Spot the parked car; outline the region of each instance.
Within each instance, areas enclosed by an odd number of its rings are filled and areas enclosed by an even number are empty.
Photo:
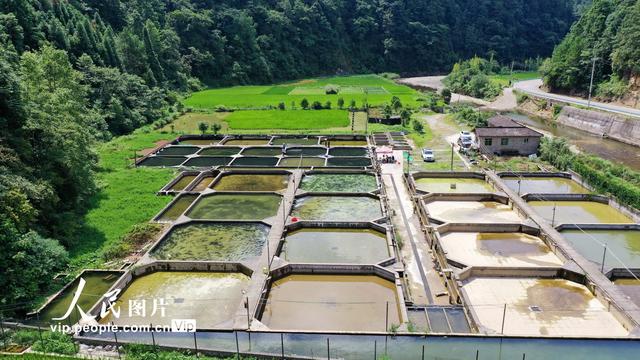
[[[461,131],[458,141],[459,146],[466,149],[470,148],[473,144],[473,135],[469,132],[465,131]]]
[[[433,150],[425,148],[425,149],[422,150],[422,155],[423,161],[428,162],[435,162],[435,154]]]

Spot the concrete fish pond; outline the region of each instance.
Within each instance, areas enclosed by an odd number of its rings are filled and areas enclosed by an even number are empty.
[[[368,155],[368,151],[366,148],[344,147],[334,147],[329,150],[329,155],[336,157],[365,157]]]
[[[31,320],[42,323],[57,323],[52,318],[59,318],[63,317],[68,309],[77,290],[81,278],[85,280],[85,285],[76,305],[87,311],[99,301],[102,297],[120,277],[124,273],[120,271],[93,271],[89,270],[84,272],[77,278],[69,284],[56,296],[39,311],[33,315]],[[62,322],[73,324],[80,320],[79,312],[73,311],[68,319]]]
[[[194,154],[200,150],[200,148],[196,146],[168,146],[158,151],[156,155],[161,156],[183,156],[190,155]]]
[[[290,275],[272,283],[261,321],[271,329],[284,330],[360,331],[386,332],[390,326],[402,323],[399,301],[395,284],[376,276],[351,275]]]
[[[428,177],[414,179],[417,189],[429,193],[489,193],[494,191],[494,190],[489,183],[482,179],[472,178],[450,178]]]
[[[283,151],[283,147],[251,147],[243,150],[242,153],[243,156],[275,156],[282,155]]]
[[[321,157],[283,157],[278,164],[278,167],[300,168],[319,167],[323,167],[326,163],[326,159]]]
[[[376,179],[373,174],[327,174],[316,173],[305,175],[299,189],[310,192],[346,192],[357,193],[355,192],[366,193],[376,191],[378,187]]]
[[[193,219],[210,220],[262,220],[276,215],[281,202],[281,197],[274,194],[215,194],[201,197],[194,205],[186,215]]]
[[[243,274],[237,273],[191,272],[155,272],[135,279],[120,295],[116,302],[116,306],[120,306],[121,312],[117,318],[110,313],[100,323],[113,323],[117,325],[171,325],[171,319],[196,319],[198,328],[212,328],[224,326],[226,322],[231,321],[243,298],[243,294],[249,283],[249,277]],[[163,317],[160,310],[153,314],[148,310],[145,317],[137,316],[135,312],[130,316],[129,307],[130,301],[144,300],[148,301],[155,299],[162,299],[166,305]]]
[[[197,199],[198,195],[192,194],[185,194],[178,197],[162,212],[160,216],[157,217],[156,221],[174,221],[178,219],[193,202]]]
[[[295,145],[317,145],[319,142],[319,138],[315,137],[307,137],[309,138],[301,137],[289,137],[285,138],[274,138],[271,142],[272,145],[290,145],[288,146]]]
[[[283,190],[287,188],[289,179],[289,175],[285,174],[230,174],[228,175],[224,175],[213,185],[213,189],[217,191],[246,191],[269,192],[274,192]]]
[[[232,158],[228,157],[201,156],[200,156],[198,157],[194,157],[190,159],[183,164],[184,167],[208,167],[221,166],[229,164],[232,160]]]
[[[274,167],[278,162],[280,158],[274,157],[237,157],[230,166],[235,167]]]
[[[144,159],[138,163],[138,166],[159,167],[168,167],[179,166],[187,160],[187,157],[177,156],[151,156]]]
[[[292,216],[305,220],[328,221],[354,221],[361,222],[372,221],[383,216],[379,200],[375,198],[364,196],[305,196],[296,199]]]
[[[577,250],[585,257],[598,265],[602,265],[603,256],[605,259],[605,268],[627,268],[636,269],[640,268],[640,230],[593,229],[583,229],[579,230],[563,230],[561,233],[572,245]],[[609,254],[605,254],[605,244],[606,250]]]
[[[371,159],[364,157],[334,157],[327,159],[327,166],[332,167],[368,167],[372,165]]]
[[[171,191],[181,191],[185,189],[196,177],[195,175],[184,175],[168,189]]]
[[[458,223],[515,223],[523,221],[514,210],[508,205],[491,201],[434,201],[426,204],[427,210],[432,218],[445,222]]]
[[[520,191],[520,194],[582,194],[589,193],[589,190],[581,186],[581,185],[569,178],[557,177],[526,177],[503,177],[502,180],[512,191]]]
[[[528,203],[547,221],[555,225],[562,224],[603,224],[610,223],[614,224],[621,223],[632,223],[634,221],[616,209],[607,204],[591,201],[532,201]]]
[[[386,235],[372,229],[309,228],[304,228],[287,234],[282,250],[281,257],[292,263],[335,263],[358,264],[376,264],[392,256],[387,243]]]
[[[200,156],[216,156],[221,157],[237,155],[241,151],[241,147],[223,146],[218,146],[216,147],[212,147],[203,149],[197,154]]]
[[[614,284],[618,287],[636,304],[640,307],[640,280],[636,280],[634,277],[629,279],[618,279],[614,280]]]
[[[258,223],[191,223],[174,227],[170,232],[151,253],[152,257],[163,260],[222,261],[236,262],[246,260],[260,255],[269,231],[269,226]]]

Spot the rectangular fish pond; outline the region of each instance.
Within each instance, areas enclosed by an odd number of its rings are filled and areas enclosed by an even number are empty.
[[[547,221],[555,225],[562,224],[581,224],[632,223],[634,221],[616,209],[606,204],[590,201],[530,201],[529,205],[533,207],[535,211]],[[555,219],[554,216],[554,207],[555,209]]]
[[[291,263],[322,263],[375,264],[392,257],[387,242],[386,234],[370,229],[322,228],[304,228],[287,234],[280,257]]]
[[[601,266],[602,264],[603,255],[605,259],[605,268],[629,268],[636,269],[640,268],[640,230],[598,230],[585,229],[581,230],[564,230],[560,233],[569,241],[574,248],[589,260]],[[607,254],[605,254],[605,246],[606,244]]]
[[[613,281],[615,285],[619,287],[628,298],[633,301],[636,305],[640,306],[640,280],[636,280],[634,277],[629,279],[617,279]]]
[[[251,147],[249,148],[245,148],[242,152],[242,156],[278,156],[283,154],[283,148],[279,147]]]
[[[245,191],[268,192],[273,192],[285,190],[288,187],[289,175],[283,174],[228,174],[221,177],[219,181],[214,184],[213,189],[217,191]]]
[[[192,190],[197,192],[201,192],[207,189],[212,182],[214,181],[215,177],[213,176],[207,176],[205,177],[204,177],[194,186]]]
[[[164,156],[183,156],[190,155],[194,154],[200,150],[200,148],[196,146],[168,146],[159,150],[155,155]]]
[[[231,327],[235,312],[241,304],[249,282],[249,276],[239,273],[193,272],[155,272],[135,279],[120,295],[116,302],[115,307],[120,307],[121,312],[118,319],[110,313],[99,322],[104,324],[112,322],[116,325],[171,325],[171,319],[195,319],[199,328]],[[129,316],[129,306],[130,300],[146,300],[147,305],[146,316]],[[152,314],[153,299],[163,299],[166,304],[164,317],[159,310]]]
[[[322,157],[283,157],[280,161],[277,166],[282,167],[296,168],[301,167],[305,168],[312,167],[325,167],[326,159]]]
[[[278,211],[282,199],[279,195],[271,194],[214,194],[201,197],[189,211],[186,215],[193,219],[210,220],[260,220],[275,216]]]
[[[172,191],[181,191],[185,189],[197,176],[193,175],[184,175],[167,190]]]
[[[589,190],[583,187],[578,183],[571,179],[560,177],[529,177],[522,179],[518,177],[502,177],[503,182],[512,190],[516,192],[520,189],[520,194],[580,194],[589,193]]]
[[[86,283],[76,305],[85,311],[89,311],[104,295],[121,276],[123,272],[115,271],[84,271],[84,272],[60,293],[49,303],[32,319],[41,323],[57,323],[51,319],[63,317],[69,307],[74,296],[78,289],[80,278],[84,279]],[[61,321],[66,324],[75,324],[80,318],[78,311],[73,311],[68,319]]]
[[[152,257],[162,260],[223,261],[235,262],[249,259],[260,255],[269,232],[269,226],[259,223],[192,223],[175,226],[151,253]]]
[[[379,199],[363,196],[305,196],[296,199],[292,213],[292,216],[303,220],[357,222],[366,222],[378,219],[383,216]]]
[[[269,139],[231,139],[224,142],[225,147],[226,146],[232,145],[239,146],[251,146],[268,145],[269,141]]]
[[[230,163],[232,159],[231,157],[225,157],[203,156],[199,156],[197,157],[193,157],[183,164],[184,167],[199,167],[197,168],[220,166],[224,166]]]
[[[439,221],[453,223],[520,223],[522,220],[515,211],[513,211],[509,205],[491,201],[435,201],[426,204],[427,211],[431,217]]]
[[[350,147],[335,147],[329,149],[329,155],[335,157],[364,157],[368,156],[368,151],[366,148]]]
[[[315,137],[288,137],[286,138],[275,138],[271,141],[271,145],[304,145],[302,146],[309,145],[317,145],[319,142],[319,138]]]
[[[371,159],[367,157],[332,157],[327,159],[327,166],[330,167],[368,167],[372,165]]]
[[[415,179],[416,189],[422,191],[429,193],[489,193],[494,191],[491,185],[482,179],[474,178],[435,178],[437,177],[430,178],[419,178]]]
[[[209,156],[226,157],[236,155],[241,151],[241,147],[225,146],[218,146],[216,147],[211,147],[202,149],[198,154],[200,156]]]
[[[303,177],[300,188],[302,190],[310,192],[354,192],[367,193],[375,191],[378,189],[376,178],[373,174],[326,174],[316,173],[314,174],[308,174]]]
[[[177,220],[192,203],[197,199],[198,195],[192,194],[184,194],[186,195],[181,195],[172,202],[168,207],[156,220],[159,221],[173,221]]]
[[[151,156],[146,158],[137,164],[137,166],[162,167],[169,167],[178,166],[187,160],[187,157],[181,156]]]
[[[280,158],[274,157],[237,157],[231,164],[230,166],[235,167],[274,167],[278,162]]]
[[[290,275],[272,283],[261,321],[272,330],[313,330],[336,331],[387,331],[393,325],[402,323],[399,301],[395,284],[376,276],[352,275]],[[388,306],[388,325],[386,320]]]

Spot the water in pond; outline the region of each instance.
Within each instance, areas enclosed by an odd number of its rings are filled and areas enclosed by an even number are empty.
[[[326,160],[320,157],[283,157],[278,164],[278,167],[324,167]]]
[[[219,157],[203,156],[192,158],[182,166],[189,167],[206,167],[223,166],[228,164],[233,158],[227,157]]]
[[[172,204],[171,204],[167,210],[166,209],[156,221],[174,221],[178,219],[191,204],[198,196],[192,194],[180,195]]]
[[[183,140],[179,142],[182,145],[196,145],[201,146],[214,145],[218,143],[220,141],[217,139],[186,139],[188,140]]]
[[[190,155],[195,153],[201,149],[199,147],[189,146],[168,146],[158,151],[156,155],[167,156],[175,156]]]
[[[576,182],[570,179],[559,177],[531,177],[523,179],[516,177],[503,177],[502,179],[507,186],[512,190],[517,192],[519,188],[521,194],[575,194],[588,193],[589,191]],[[520,179],[520,185],[518,182]]]
[[[287,188],[289,176],[285,174],[230,174],[222,177],[213,187],[214,190],[221,191],[264,191],[268,192],[273,191],[280,191]]]
[[[305,191],[312,192],[362,192],[367,193],[377,190],[377,184],[375,176],[367,174],[313,174],[304,176],[300,188]]]
[[[329,155],[339,157],[363,157],[367,156],[367,149],[365,148],[351,147],[353,148],[336,147],[335,148],[331,148],[329,151]]]
[[[306,196],[297,199],[294,205],[292,216],[307,220],[330,221],[353,221],[358,222],[367,221],[371,221],[382,217],[382,213],[379,200],[374,198],[353,196],[352,197],[312,196]]]
[[[156,272],[134,280],[119,297],[115,305],[122,310],[118,319],[110,314],[99,322],[104,323],[113,323],[117,325],[171,325],[171,319],[195,319],[199,328],[210,328],[222,326],[225,322],[233,320],[234,315],[241,303],[246,289],[249,283],[249,277],[243,274],[237,273],[191,272]],[[129,300],[146,300],[147,306],[146,316],[129,316]],[[164,317],[159,310],[152,316],[149,302],[153,299],[162,299],[166,302]]]
[[[623,292],[623,293],[639,306],[640,306],[640,280],[633,279],[620,279],[614,280],[614,284],[618,286]]]
[[[431,193],[488,193],[493,192],[493,189],[489,183],[482,179],[472,178],[419,178],[415,180],[417,189],[423,191]]]
[[[605,256],[605,268],[640,268],[640,230],[590,230],[588,229],[583,231],[579,230],[568,230],[562,231],[562,235],[572,244],[572,246],[588,259],[599,265],[602,264],[603,255]],[[606,244],[607,254],[604,254],[604,245]]]
[[[310,138],[277,138],[273,139],[272,144],[273,145],[314,145],[318,144],[318,138],[312,137]]]
[[[185,175],[180,178],[169,190],[176,191],[181,191],[185,189],[196,177],[197,176],[191,175]]]
[[[556,136],[568,139],[571,144],[576,146],[582,150],[596,155],[604,159],[606,159],[624,164],[635,170],[640,170],[640,147],[627,144],[610,139],[605,138],[580,130],[568,127],[555,123],[551,123],[543,119],[534,118],[519,114],[512,113],[507,115],[512,118],[526,125],[552,134]]]
[[[329,145],[332,146],[346,146],[361,147],[365,147],[368,145],[366,140],[341,140],[329,139]],[[326,141],[321,144],[326,145]]]
[[[165,167],[177,166],[183,163],[187,159],[186,157],[170,156],[152,156],[145,159],[137,165],[140,166]]]
[[[215,178],[216,177],[210,176],[202,178],[195,186],[194,185],[193,191],[201,192],[208,188]]]
[[[260,255],[269,231],[269,227],[263,224],[231,223],[198,223],[180,226],[172,230],[157,249],[153,251],[152,256],[158,259],[165,260],[219,261],[242,261]]]
[[[482,201],[434,201],[426,205],[428,211],[431,216],[437,219],[445,222],[460,223],[518,223],[523,220],[507,205],[490,201],[480,202]]]
[[[310,156],[321,156],[326,155],[327,149],[320,147],[295,147],[291,148],[286,148],[286,155],[291,157]]]
[[[114,283],[118,280],[122,273],[113,271],[85,271],[81,276],[86,282],[85,286],[77,303],[84,311],[89,311],[90,308],[98,302]],[[75,280],[67,289],[60,294],[40,312],[39,317],[40,321],[44,323],[53,323],[52,318],[58,318],[63,316],[66,312],[78,288],[79,280]],[[78,311],[73,311],[70,316],[70,320],[63,320],[65,324],[69,322],[73,324],[79,320]]]
[[[282,148],[278,147],[255,147],[251,148],[246,148],[242,153],[243,156],[278,156],[282,154]]]
[[[281,197],[277,195],[259,194],[249,194],[243,195],[235,194],[231,195],[219,194],[206,196],[200,199],[189,212],[187,215],[194,219],[199,219],[214,220],[218,219],[227,220],[260,220],[271,217],[276,215],[281,201]]]
[[[370,159],[365,157],[340,157],[336,158],[329,158],[327,161],[327,166],[338,167],[364,167],[371,166],[372,164]]]
[[[230,156],[238,154],[242,148],[237,147],[225,146],[219,146],[217,147],[212,147],[203,149],[198,155],[201,156]]]
[[[324,228],[314,228],[295,231],[287,234],[281,257],[292,263],[336,263],[359,264],[375,264],[390,257],[385,234],[371,229],[346,229]]]
[[[531,201],[529,203],[534,209],[540,215],[547,221],[555,225],[562,224],[581,224],[592,223],[596,224],[603,223],[633,223],[632,219],[629,218],[616,209],[606,204],[588,201]],[[554,218],[554,206],[555,208],[555,221]]]
[[[272,329],[305,330],[360,331],[386,331],[386,310],[388,305],[389,325],[401,323],[400,313],[395,284],[375,276],[319,275],[290,275],[273,283],[271,288],[266,306],[261,319],[263,323]]]
[[[234,160],[231,166],[236,167],[248,166],[251,167],[272,167],[277,164],[279,159],[275,157],[239,157]]]
[[[224,145],[228,146],[229,145],[251,146],[256,145],[267,145],[269,141],[269,139],[233,139],[225,142]]]

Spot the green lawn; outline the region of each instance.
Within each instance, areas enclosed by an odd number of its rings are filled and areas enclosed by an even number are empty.
[[[193,94],[188,98],[184,100],[184,104],[195,109],[210,109],[220,105],[237,108],[258,108],[272,106],[277,106],[280,102],[284,102],[287,108],[300,107],[300,102],[305,98],[310,102],[319,101],[323,104],[330,100],[335,107],[339,98],[343,98],[347,105],[354,99],[359,107],[365,100],[372,105],[378,105],[389,102],[393,96],[399,97],[404,104],[415,105],[419,93],[406,86],[397,84],[392,81],[376,75],[358,75],[360,76],[336,77],[303,80],[295,82],[272,86],[239,86],[227,88],[205,90]],[[334,85],[341,88],[341,93],[334,95],[326,95],[323,88],[327,85]]]
[[[231,114],[225,119],[230,129],[297,129],[301,130],[310,129],[320,129],[346,127],[350,125],[349,112],[345,110],[284,110],[257,110],[255,111],[237,111]]]
[[[512,76],[508,74],[500,75],[494,75],[490,76],[490,79],[504,87],[507,87],[509,84],[509,80],[512,79],[516,82],[519,81],[530,80],[540,78],[541,76],[539,72],[514,72]]]
[[[175,138],[175,134],[163,134],[159,132],[146,132],[139,130],[132,134],[116,138],[98,147],[100,170],[97,175],[101,190],[92,200],[92,207],[84,218],[81,230],[76,236],[75,245],[70,251],[72,269],[102,267],[101,257],[102,251],[116,242],[136,224],[147,222],[172,199],[166,196],[157,196],[156,192],[174,177],[174,170],[151,168],[132,168],[134,152],[154,147],[156,142]]]
[[[192,134],[199,134],[200,132],[198,127],[199,123],[203,122],[209,125],[209,129],[215,122],[222,126],[221,132],[226,132],[228,128],[227,124],[224,120],[230,113],[206,112],[195,112],[193,113],[188,113],[180,117],[171,123],[162,128],[163,131],[170,131],[172,130],[179,133]]]

